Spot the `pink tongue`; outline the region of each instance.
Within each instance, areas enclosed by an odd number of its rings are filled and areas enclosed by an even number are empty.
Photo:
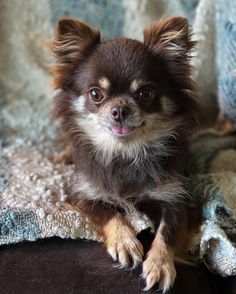
[[[111,129],[113,133],[122,135],[126,135],[133,131],[133,128],[131,127],[112,127]]]

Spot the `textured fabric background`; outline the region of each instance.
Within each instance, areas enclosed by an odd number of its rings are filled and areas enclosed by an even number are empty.
[[[211,130],[200,132],[193,138],[188,170],[190,175],[190,179],[192,186],[192,194],[194,198],[203,201],[203,215],[205,222],[202,228],[202,233],[200,245],[200,255],[203,259],[208,267],[214,272],[223,276],[236,275],[236,183],[236,133],[227,135],[221,135],[215,131]]]
[[[219,0],[219,9],[217,17],[217,29],[218,33],[217,38],[217,51],[218,79],[218,96],[220,108],[222,112],[222,115],[224,115],[231,121],[235,124],[236,122],[236,2],[228,0]]]
[[[70,184],[73,177],[73,167],[61,164],[53,164],[52,159],[60,150],[60,136],[50,122],[50,104],[53,94],[50,84],[51,77],[48,72],[48,64],[53,61],[46,48],[46,43],[52,39],[55,23],[59,17],[68,16],[79,17],[102,29],[104,37],[113,37],[123,35],[141,39],[144,26],[161,17],[173,15],[184,15],[188,16],[196,34],[196,38],[200,40],[198,47],[198,55],[194,58],[196,80],[198,85],[199,100],[206,112],[207,124],[214,123],[217,113],[217,95],[222,114],[235,121],[235,81],[233,73],[235,66],[235,5],[233,1],[189,0],[137,0],[129,1],[109,0],[78,1],[72,0],[10,1],[0,0],[0,149],[0,244],[5,244],[54,236],[101,240],[100,232],[78,211],[65,204],[71,201]],[[225,276],[236,274],[236,256],[234,244],[236,212],[235,207],[235,161],[235,135],[225,136],[216,133],[208,132],[200,135],[194,139],[191,160],[190,170],[194,196],[205,202],[204,213],[206,219],[200,249],[201,256],[212,270]],[[146,218],[133,212],[132,220],[137,232],[152,225]]]

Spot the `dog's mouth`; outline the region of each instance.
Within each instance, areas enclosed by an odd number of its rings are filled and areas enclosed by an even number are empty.
[[[134,127],[125,127],[122,126],[118,127],[111,127],[109,128],[110,132],[111,132],[115,135],[120,137],[124,137],[129,135],[133,133],[134,132],[136,128]]]
[[[113,135],[119,137],[127,137],[135,133],[139,128],[143,126],[144,122],[143,122],[139,124],[134,126],[130,126],[119,124],[121,125],[113,125],[105,124],[107,125],[102,124],[102,125],[106,130],[107,131]]]
[[[126,137],[130,136],[135,133],[138,129],[144,125],[144,121],[142,120],[137,121],[133,121],[117,123],[115,124],[109,121],[100,119],[99,123],[106,131],[113,135],[117,137]]]

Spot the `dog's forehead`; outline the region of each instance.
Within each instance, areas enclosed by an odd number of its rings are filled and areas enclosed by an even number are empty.
[[[140,80],[145,80],[148,72],[148,65],[150,62],[150,57],[147,50],[144,45],[139,41],[122,38],[104,42],[97,49],[92,59],[93,65],[93,70],[97,80],[100,87],[106,89],[118,84],[124,84],[130,88],[135,89],[140,82]]]

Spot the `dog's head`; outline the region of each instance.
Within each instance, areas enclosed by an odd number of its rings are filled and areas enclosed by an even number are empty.
[[[77,20],[65,19],[59,21],[55,40],[52,44],[51,48],[56,57],[57,62],[54,68],[54,80],[55,88],[60,88],[61,92],[56,96],[55,116],[62,118],[68,132],[74,136],[79,136],[81,140],[89,140],[98,150],[103,151],[104,157],[109,158],[120,152],[124,155],[130,157],[136,157],[139,152],[144,152],[145,147],[155,144],[162,138],[175,135],[179,127],[185,125],[187,120],[192,117],[195,104],[193,97],[194,87],[191,77],[189,60],[194,43],[190,37],[187,20],[181,17],[173,17],[158,22],[144,30],[144,41],[140,42],[136,40],[121,38],[105,41],[101,41],[100,32]]]

